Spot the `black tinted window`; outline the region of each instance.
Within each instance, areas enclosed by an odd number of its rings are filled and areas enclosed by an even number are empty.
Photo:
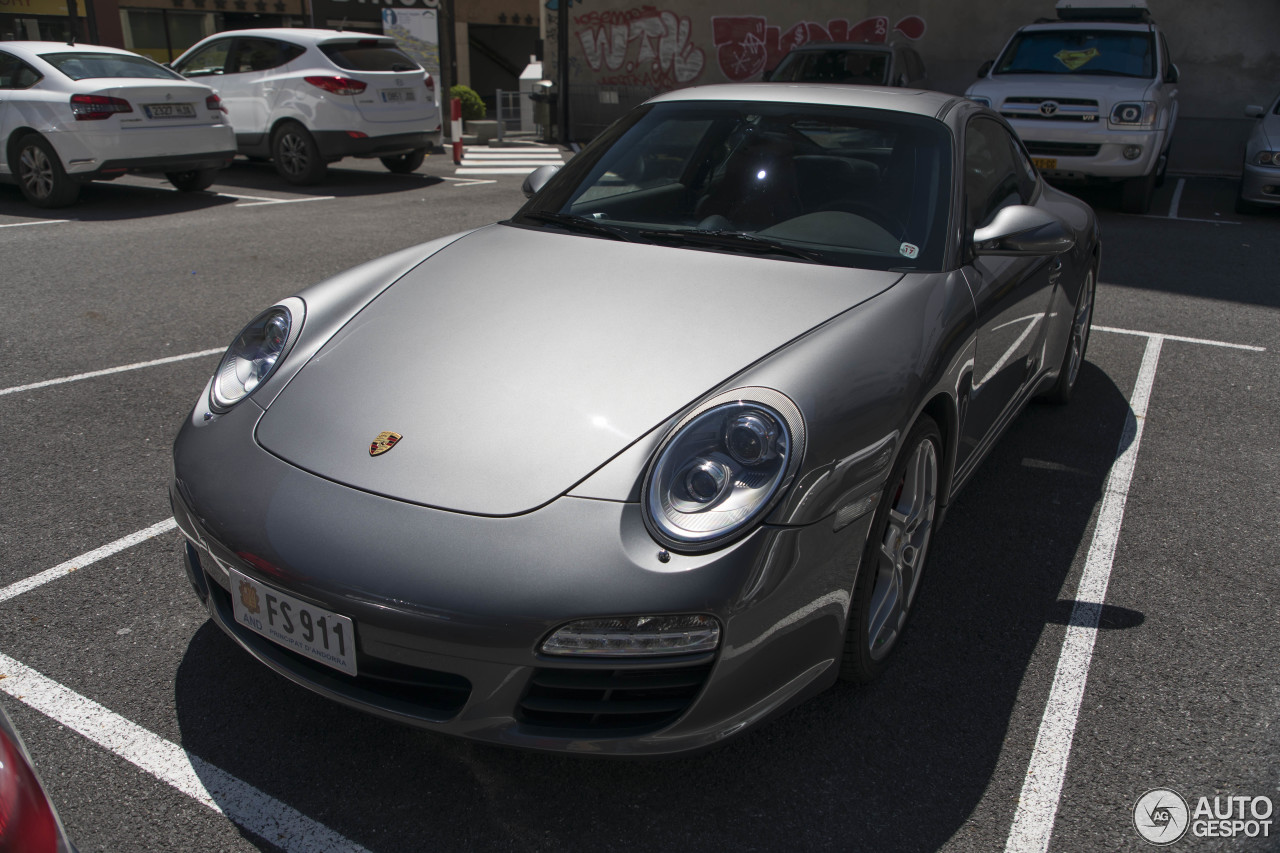
[[[358,41],[321,44],[319,49],[332,61],[341,68],[354,71],[389,71],[398,72],[415,70],[420,68],[417,62],[404,53],[391,41],[368,39],[362,39]]]
[[[42,59],[73,80],[103,78],[180,79],[180,75],[144,57],[133,55],[84,52],[61,52],[40,55]]]
[[[237,40],[232,72],[239,73],[268,70],[285,64],[305,50],[295,46],[270,39],[248,38],[241,38]]]
[[[884,85],[888,83],[889,62],[890,56],[886,52],[832,49],[796,51],[788,54],[770,77],[770,81],[791,82],[816,82]]]
[[[28,88],[38,82],[42,76],[18,58],[0,51],[0,89],[23,89]]]
[[[966,135],[965,154],[965,189],[967,200],[967,228],[971,230],[986,225],[1001,207],[1023,203],[1023,183],[1018,179],[1022,166],[1015,161],[1011,138],[1001,125],[993,121],[979,118],[970,122]]]

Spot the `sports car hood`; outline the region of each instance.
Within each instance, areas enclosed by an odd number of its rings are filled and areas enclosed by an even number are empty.
[[[893,285],[902,275],[633,243],[497,225],[465,235],[412,270],[361,311],[317,353],[270,405],[256,432],[262,447],[296,466],[355,488],[432,507],[482,515],[513,515],[534,509],[558,497],[647,432],[753,363],[823,322]],[[372,457],[370,443],[384,430],[404,436],[389,451]]]

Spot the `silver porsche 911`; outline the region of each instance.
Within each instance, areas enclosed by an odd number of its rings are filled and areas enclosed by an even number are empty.
[[[715,745],[836,682],[877,677],[904,632],[943,510],[1022,407],[1036,395],[1067,401],[1088,343],[1100,248],[1096,220],[1088,206],[1044,184],[1008,125],[986,107],[939,93],[833,86],[765,84],[701,87],[658,96],[625,116],[552,176],[540,170],[525,183],[531,198],[510,220],[420,245],[360,266],[268,307],[235,338],[176,439],[172,505],[185,542],[186,570],[215,622],[261,663],[322,695],[386,717],[469,738],[547,751],[666,755]]]

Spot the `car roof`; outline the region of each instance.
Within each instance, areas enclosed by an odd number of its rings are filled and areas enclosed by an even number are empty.
[[[337,40],[371,39],[387,42],[395,42],[391,37],[383,34],[356,30],[336,30],[332,29],[279,27],[277,28],[257,28],[221,32],[209,37],[222,36],[235,36],[273,38],[293,41],[299,43],[317,44]]]
[[[90,44],[74,44],[63,41],[1,41],[0,49],[6,50],[29,57],[38,57],[43,54],[53,52],[97,52],[108,54],[126,55],[137,57],[137,53],[130,51],[112,47]]]
[[[953,104],[966,100],[959,96],[933,91],[873,86],[821,83],[739,83],[707,85],[676,90],[651,98],[647,103],[703,101],[754,101],[776,103],[800,103],[871,108],[938,118]]]
[[[1078,19],[1080,20],[1059,20],[1038,22],[1021,27],[1019,31],[1089,30],[1109,30],[1133,32],[1150,32],[1155,30],[1156,26],[1154,22],[1099,20]]]

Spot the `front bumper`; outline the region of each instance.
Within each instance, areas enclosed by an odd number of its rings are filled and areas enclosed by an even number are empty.
[[[1119,180],[1146,176],[1156,170],[1167,146],[1167,133],[1162,130],[1113,130],[1105,127],[1083,130],[1079,124],[1060,126],[1050,122],[1009,120],[1031,155],[1036,160],[1050,159],[1057,162],[1053,168],[1040,168],[1046,178],[1065,181]],[[1141,155],[1134,159],[1125,159],[1123,152],[1129,146],[1141,147]]]
[[[720,553],[660,561],[636,505],[565,497],[523,517],[485,518],[430,509],[353,490],[292,467],[262,450],[227,420],[254,420],[262,411],[248,401],[210,424],[184,426],[175,445],[174,515],[184,535],[187,573],[215,622],[251,655],[286,677],[324,696],[375,714],[448,734],[536,750],[623,755],[663,755],[707,748],[832,684],[838,671],[850,592],[870,516],[833,534],[829,521],[799,528],[762,528]],[[235,623],[227,567],[354,620],[360,676],[352,677],[302,657]],[[537,651],[549,633],[567,621],[594,616],[711,613],[722,624],[720,649],[713,653],[639,659],[549,656]]]
[[[1246,164],[1243,169],[1240,187],[1240,198],[1244,201],[1257,204],[1280,205],[1280,168],[1265,167],[1250,164]]]

